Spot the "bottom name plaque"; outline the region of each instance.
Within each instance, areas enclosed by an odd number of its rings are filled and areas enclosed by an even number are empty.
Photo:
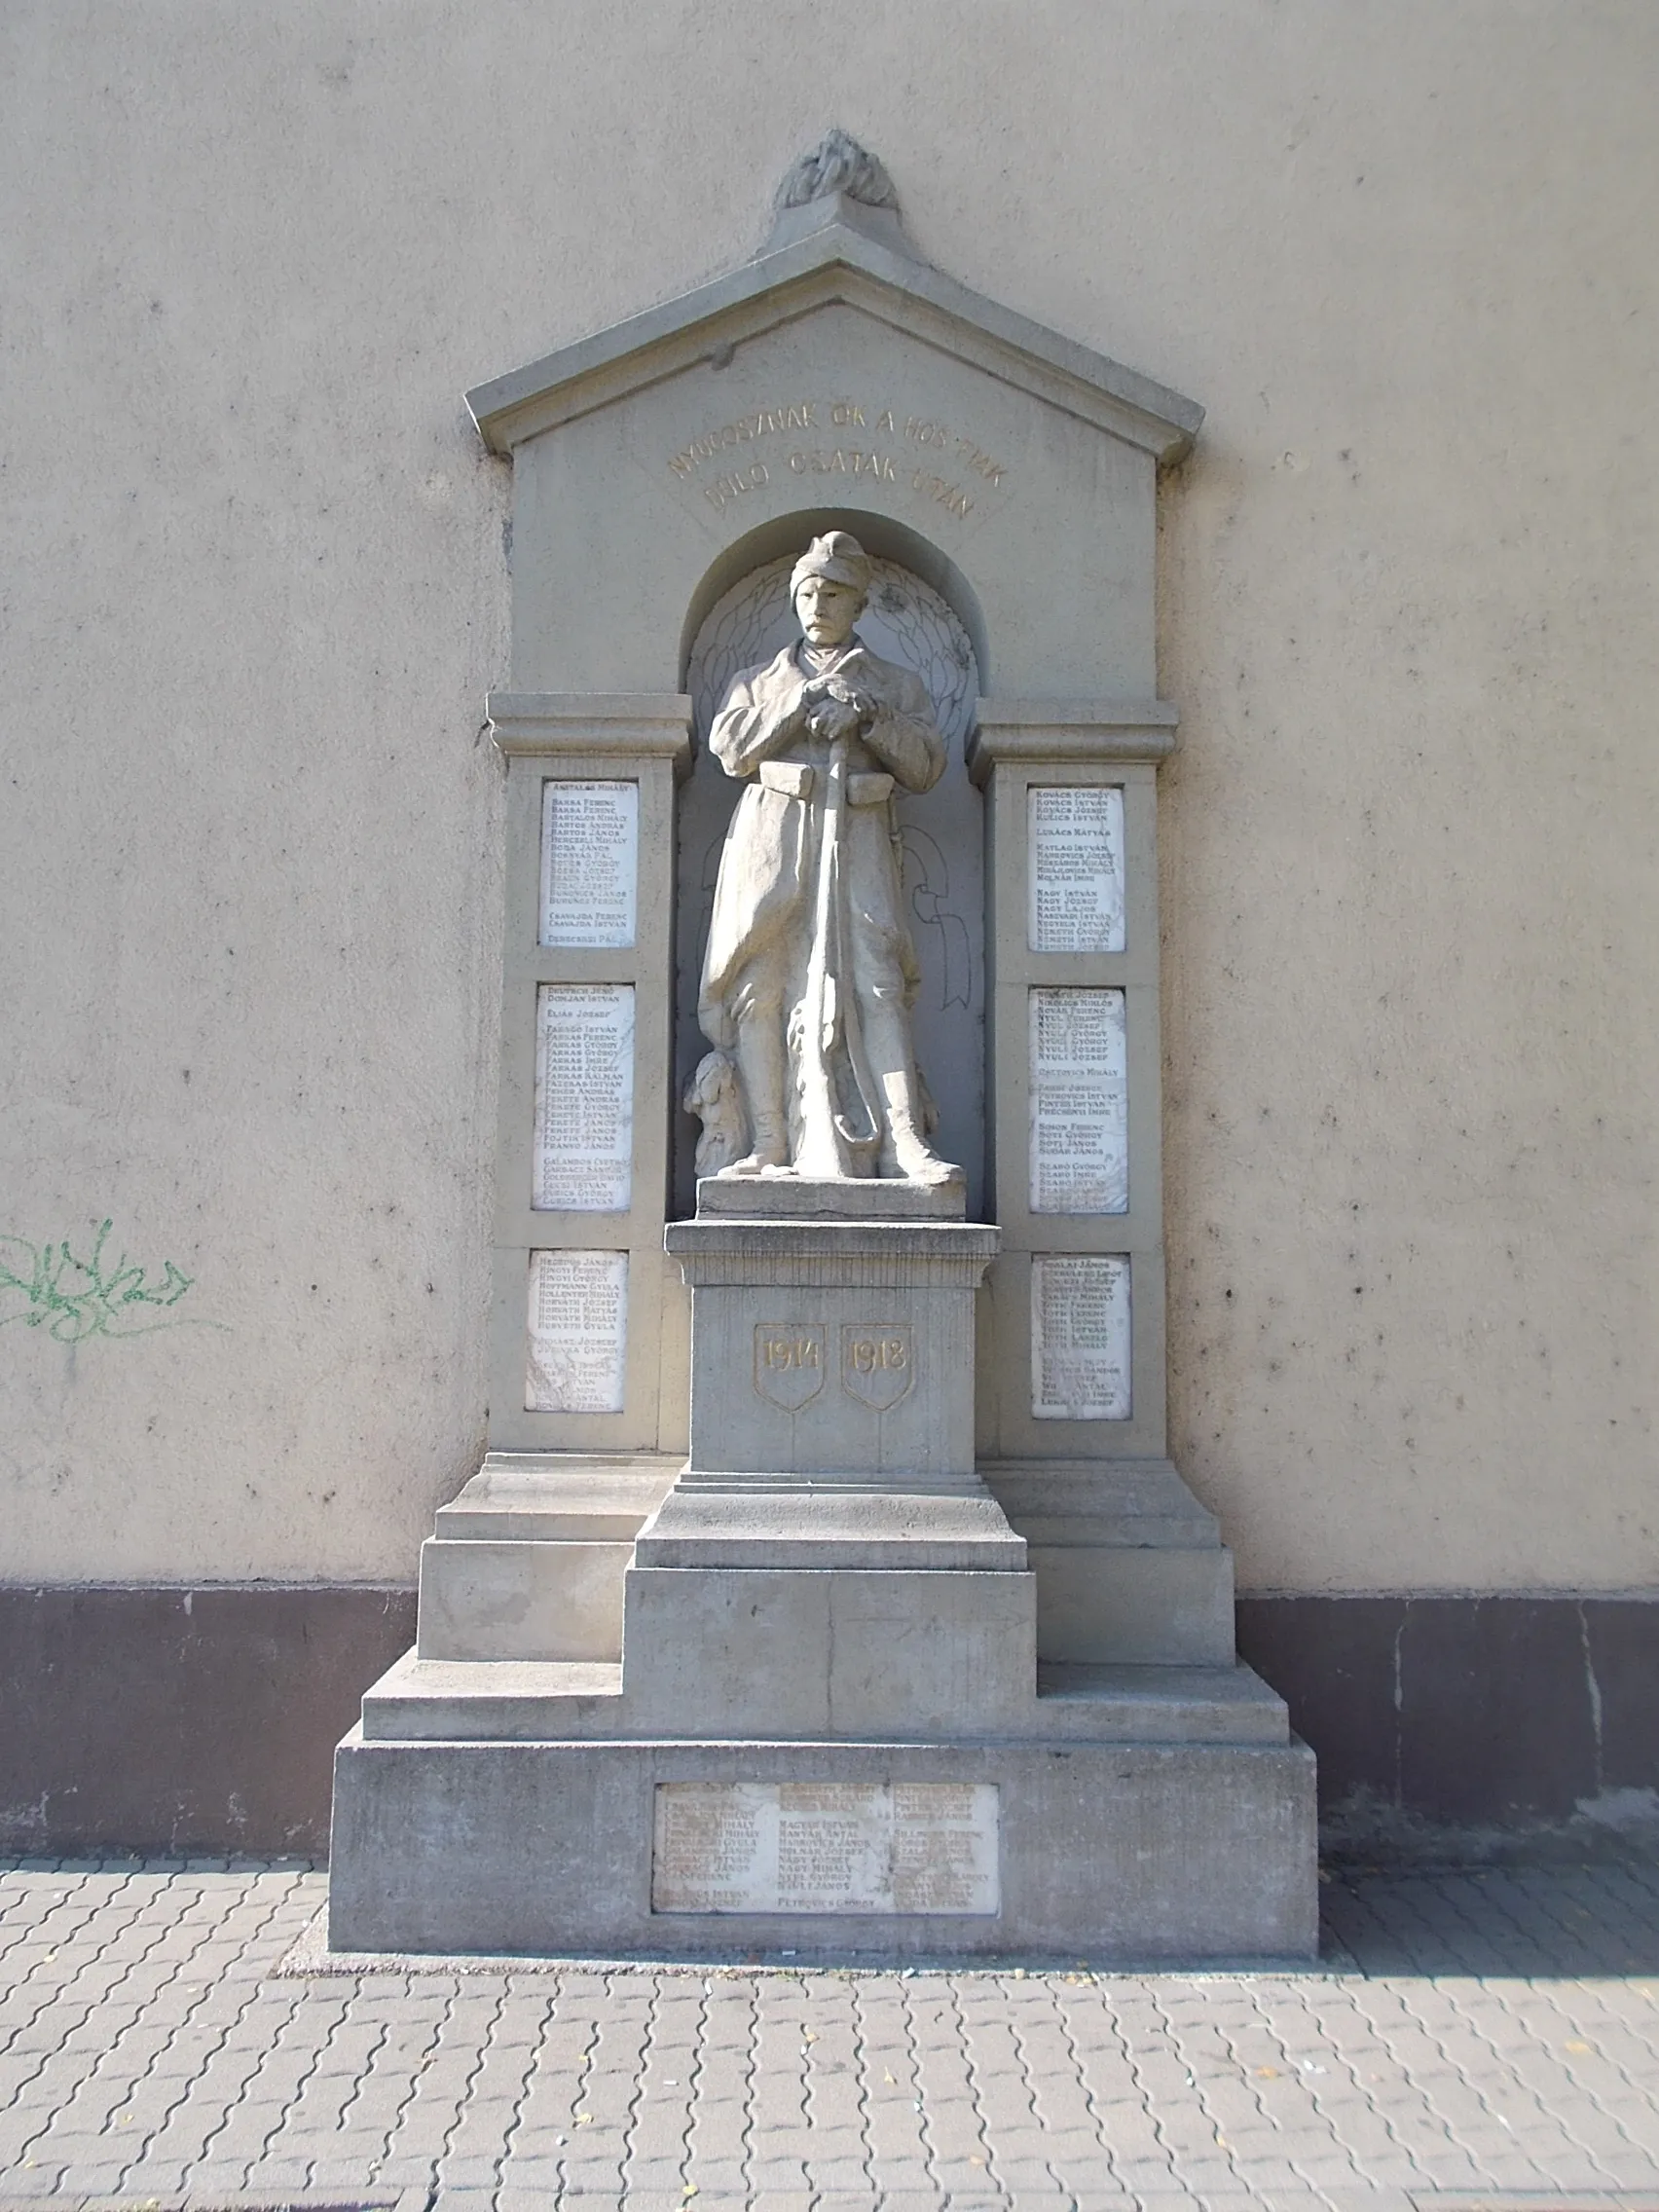
[[[685,1782],[655,1786],[651,1909],[657,1913],[756,1913],[994,1915],[1000,1909],[998,1788],[990,1784],[735,1783]]]
[[[569,1413],[613,1413],[624,1409],[629,1256],[624,1252],[557,1249],[532,1252],[530,1260],[525,1410]]]
[[[1036,1419],[1127,1419],[1130,1416],[1130,1264],[1127,1256],[1041,1254],[1034,1257],[1031,1270],[1032,1414]]]

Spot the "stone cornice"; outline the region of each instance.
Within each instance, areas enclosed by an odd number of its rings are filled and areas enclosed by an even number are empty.
[[[700,1219],[669,1223],[664,1245],[693,1288],[730,1283],[820,1287],[976,1287],[1000,1247],[1001,1231],[993,1225],[959,1223],[867,1223]]]
[[[1172,464],[1186,456],[1202,420],[1202,407],[1104,355],[982,296],[909,253],[890,210],[853,209],[842,195],[789,213],[806,228],[796,237],[783,221],[765,250],[735,271],[473,389],[466,401],[484,439],[498,453],[710,357],[722,366],[736,347],[817,307],[849,304],[1051,403]]]
[[[1041,700],[980,699],[968,750],[968,767],[972,779],[981,786],[1001,763],[1159,761],[1174,751],[1179,714],[1174,704],[1159,700]]]
[[[485,704],[496,744],[503,755],[569,755],[665,757],[682,767],[689,762],[692,701],[682,694],[542,693],[491,692]]]

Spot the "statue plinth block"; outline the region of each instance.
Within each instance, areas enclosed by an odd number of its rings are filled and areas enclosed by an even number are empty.
[[[966,1212],[966,1185],[960,1180],[933,1185],[891,1178],[864,1177],[813,1177],[783,1173],[751,1176],[728,1174],[698,1179],[697,1218],[770,1220],[806,1218],[846,1221],[964,1220]]]
[[[954,1222],[700,1219],[669,1225],[665,1240],[691,1289],[692,1336],[689,1479],[762,1474],[783,1485],[818,1477],[921,1491],[955,1487],[976,1494],[974,1410],[974,1297],[1000,1241],[995,1227]]]

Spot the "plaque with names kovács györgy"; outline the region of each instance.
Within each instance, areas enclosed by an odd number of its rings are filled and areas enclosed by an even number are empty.
[[[556,984],[539,985],[537,1002],[533,1207],[540,1210],[626,1211],[630,1203],[633,1128],[635,994],[632,984]]]
[[[1043,952],[1122,952],[1124,948],[1124,793],[1117,786],[1037,787],[1027,790],[1028,948]]]
[[[542,789],[539,942],[546,947],[619,948],[634,945],[637,924],[639,785],[634,781],[589,782],[549,779]]]
[[[1039,1254],[1033,1257],[1031,1277],[1032,1416],[1044,1419],[1127,1419],[1131,1414],[1129,1261],[1126,1256]]]
[[[528,1347],[525,1401],[527,1411],[573,1414],[621,1412],[624,1403],[628,1257],[625,1252],[575,1250],[533,1251],[529,1273]]]
[[[1029,1204],[1033,1213],[1108,1214],[1126,1211],[1128,1200],[1125,997],[1122,989],[1036,988],[1029,992]]]
[[[989,1783],[684,1782],[656,1785],[652,1866],[652,1912],[992,1915],[1000,1909],[999,1789]]]

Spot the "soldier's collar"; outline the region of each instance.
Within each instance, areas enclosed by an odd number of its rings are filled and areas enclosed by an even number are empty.
[[[792,650],[798,664],[804,666],[815,656],[822,656],[819,666],[831,666],[864,649],[863,642],[855,635],[841,646],[814,647],[803,635]]]

